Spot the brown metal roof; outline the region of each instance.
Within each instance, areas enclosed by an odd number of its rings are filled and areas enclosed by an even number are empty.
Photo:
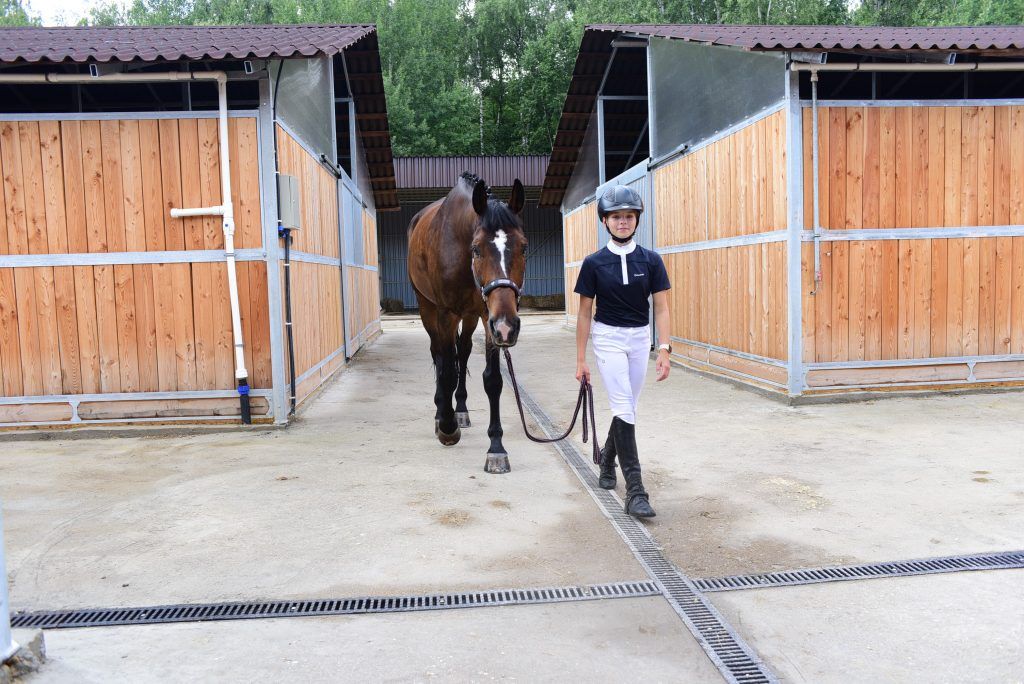
[[[364,39],[358,39],[344,48],[345,63],[356,111],[356,123],[374,195],[375,207],[380,211],[398,210],[399,202],[395,181],[395,175],[381,62],[376,29],[370,26]]]
[[[590,25],[586,30],[631,33],[758,50],[947,50],[967,51],[1024,50],[1024,26],[922,27],[890,27],[825,25],[803,26],[781,25],[661,25],[624,24],[620,25]]]
[[[397,185],[398,189],[431,188],[451,188],[464,171],[475,173],[493,187],[510,187],[517,178],[527,187],[538,187],[542,185],[548,161],[547,155],[525,155],[521,156],[496,156],[396,157],[395,164]]]
[[[34,27],[0,28],[0,62],[15,63],[19,62],[164,61],[215,59],[240,59],[334,55],[376,31],[372,25],[263,25],[252,26],[86,27]]]
[[[652,36],[755,50],[808,50],[889,53],[903,51],[954,51],[984,56],[1021,56],[1024,51],[1024,26],[942,27],[876,27],[842,26],[601,24],[586,26],[556,133],[541,195],[541,206],[556,206],[560,204],[576,164],[603,75],[612,52],[611,42],[620,35]],[[609,82],[623,76],[611,72]]]

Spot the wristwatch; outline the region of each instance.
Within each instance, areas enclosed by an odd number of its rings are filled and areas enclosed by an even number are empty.
[[[668,352],[671,356],[672,351],[672,347],[671,344],[660,344],[658,347],[659,350],[664,350]]]

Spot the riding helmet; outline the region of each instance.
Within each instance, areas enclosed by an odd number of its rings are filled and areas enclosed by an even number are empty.
[[[608,214],[614,211],[625,210],[634,210],[640,215],[644,209],[642,198],[634,189],[624,185],[618,185],[606,190],[602,195],[598,204],[598,215],[601,220]]]

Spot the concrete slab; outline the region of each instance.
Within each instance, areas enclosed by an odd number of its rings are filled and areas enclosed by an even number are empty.
[[[246,682],[257,681],[337,682],[342,681],[404,682],[565,681],[618,682],[636,680],[641,671],[649,681],[720,682],[720,676],[662,598],[649,598],[566,604],[461,610],[433,613],[389,614],[53,631],[47,634],[51,657],[42,671],[25,682],[92,682],[141,684],[147,682],[186,681]]]
[[[287,430],[255,434],[17,442],[1,445],[0,490],[3,494],[12,608],[22,610],[272,598],[333,597],[486,588],[548,586],[642,579],[647,577],[553,449],[526,441],[515,430],[512,404],[504,405],[513,473],[497,476],[484,473],[487,413],[480,378],[482,359],[473,359],[471,427],[457,447],[443,448],[433,436],[433,377],[426,334],[411,320],[389,330]]]
[[[1024,571],[1006,570],[719,593],[710,595],[715,605],[785,681],[846,684],[850,682],[943,682],[956,683],[1023,682],[1024,673]]]
[[[648,524],[674,562],[695,578],[854,562],[871,562],[1024,548],[1024,424],[1015,417],[1024,413],[1024,393],[898,398],[858,403],[790,407],[745,390],[675,367],[666,382],[654,382],[653,365],[639,405],[638,442],[647,484],[658,516]],[[560,424],[567,424],[576,396],[574,334],[538,319],[528,319],[513,354],[519,380]],[[599,432],[603,440],[610,419],[604,388],[593,362]]]

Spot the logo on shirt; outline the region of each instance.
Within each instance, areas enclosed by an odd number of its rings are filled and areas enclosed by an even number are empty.
[[[633,273],[634,277],[643,277],[647,275],[644,273]]]

